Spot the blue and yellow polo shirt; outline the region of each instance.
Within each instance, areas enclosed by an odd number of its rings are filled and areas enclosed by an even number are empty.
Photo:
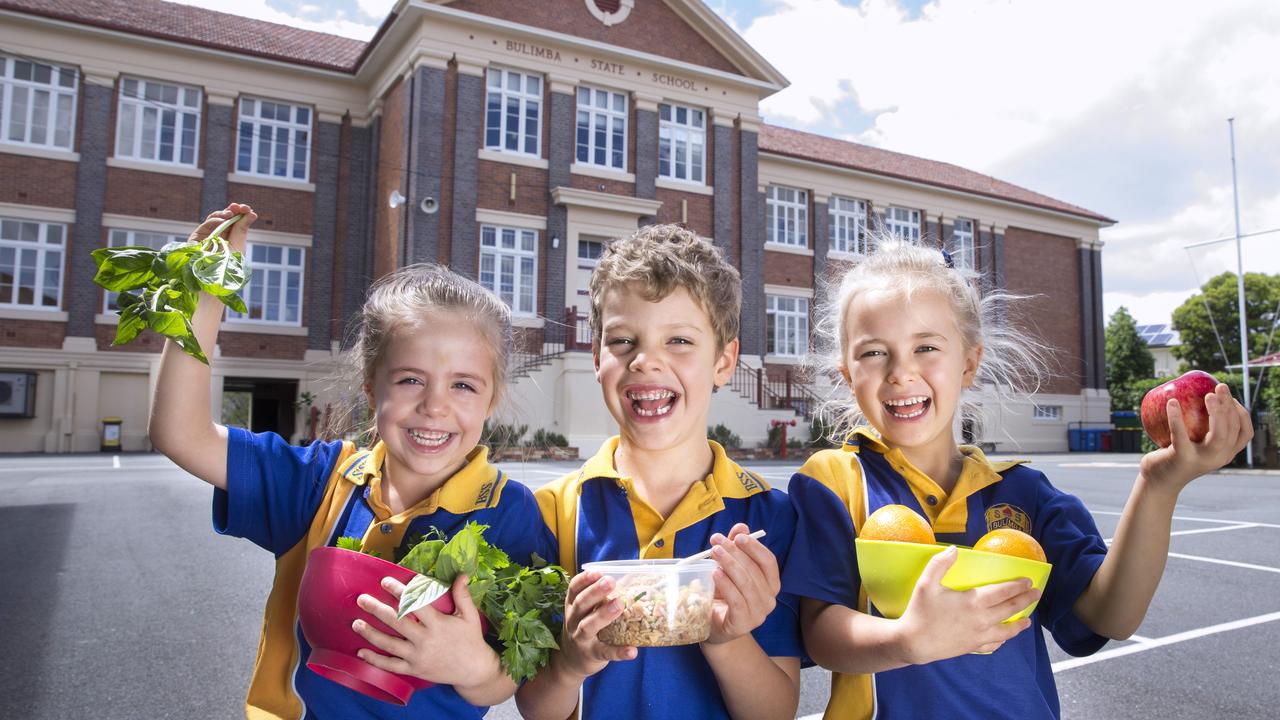
[[[585,562],[630,559],[662,559],[687,556],[709,548],[712,533],[726,534],[738,521],[768,532],[762,540],[784,568],[794,530],[795,514],[785,495],[731,461],[719,444],[709,441],[714,456],[713,469],[706,478],[693,484],[669,517],[664,518],[633,491],[632,481],[617,472],[613,459],[620,438],[609,439],[581,469],[534,491],[544,520],[558,541],[559,563],[574,574]],[[716,680],[698,645],[661,648],[640,648],[636,660],[611,663],[584,682],[579,718],[639,719],[680,717],[694,718],[730,718]],[[802,657],[803,651],[799,635],[797,600],[782,592],[773,611],[752,635],[770,657]]]
[[[783,589],[796,595],[872,613],[861,585],[853,540],[868,514],[887,504],[902,504],[930,520],[938,541],[970,546],[991,529],[1010,526],[1035,536],[1054,568],[1031,620],[1048,630],[1063,649],[1074,655],[1088,655],[1100,649],[1107,639],[1092,632],[1073,613],[1073,606],[1105,558],[1106,547],[1094,521],[1079,499],[1054,488],[1042,473],[1015,462],[989,462],[977,447],[961,446],[965,457],[960,479],[949,494],[911,465],[900,450],[887,447],[870,430],[858,429],[842,449],[817,452],[792,478],[787,492],[798,513],[796,537],[783,579]],[[1031,719],[1060,717],[1059,704],[1043,632],[1023,632],[989,655],[974,654],[868,675],[833,674],[831,695],[824,720],[954,717]]]
[[[333,546],[342,535],[362,539],[365,548],[387,559],[433,526],[450,537],[471,520],[490,526],[485,538],[508,553],[514,563],[528,564],[534,551],[545,558],[555,555],[553,539],[544,527],[531,492],[489,463],[483,445],[470,452],[469,463],[424,501],[394,516],[382,501],[381,478],[385,447],[380,443],[365,451],[343,442],[315,443],[307,447],[292,446],[275,433],[254,434],[240,428],[228,428],[227,491],[214,490],[213,521],[216,532],[246,538],[277,555],[275,581],[267,602],[255,669],[246,703],[247,718],[481,718],[488,708],[470,705],[449,686],[437,685],[415,692],[405,707],[372,699],[319,676],[305,666],[310,650],[297,620],[297,594],[309,552],[319,546]]]

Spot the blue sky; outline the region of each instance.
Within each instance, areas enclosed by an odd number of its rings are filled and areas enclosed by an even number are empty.
[[[791,81],[791,86],[762,102],[761,111],[768,122],[961,165],[1116,218],[1120,224],[1104,231],[1104,308],[1108,314],[1122,303],[1142,322],[1162,322],[1206,278],[1236,266],[1233,243],[1187,252],[1185,244],[1230,235],[1233,229],[1227,117],[1235,116],[1243,232],[1280,229],[1280,3],[1270,0],[866,0],[706,0],[709,5]],[[393,5],[393,0],[181,0],[208,8],[368,39]],[[1245,269],[1280,273],[1280,232],[1244,240]]]

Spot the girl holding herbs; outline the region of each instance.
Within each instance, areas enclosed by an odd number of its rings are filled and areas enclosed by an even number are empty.
[[[214,486],[213,521],[218,533],[246,538],[276,555],[276,576],[266,607],[261,641],[246,704],[248,717],[307,718],[478,717],[513,694],[517,686],[482,634],[480,617],[461,574],[450,588],[457,611],[449,616],[428,608],[397,621],[395,610],[365,595],[359,605],[397,631],[403,639],[390,637],[357,620],[352,628],[388,655],[361,651],[362,659],[382,670],[421,677],[437,684],[413,694],[405,707],[373,699],[317,675],[306,666],[310,649],[297,624],[297,592],[311,549],[359,540],[364,551],[397,560],[420,538],[438,533],[451,537],[470,521],[489,526],[485,538],[524,566],[555,554],[530,491],[487,462],[487,448],[478,445],[484,423],[502,395],[511,337],[509,308],[481,286],[438,266],[412,264],[374,282],[360,314],[358,336],[349,354],[353,377],[371,411],[373,445],[364,449],[340,440],[296,448],[275,433],[256,433],[211,422],[211,368],[169,340],[163,352],[150,425],[151,443],[185,470]],[[234,203],[212,214],[191,235],[201,241],[225,221],[244,216],[229,229],[230,250],[243,252],[248,229],[257,216],[248,205]],[[190,326],[201,348],[214,347],[223,308],[218,299],[202,292]],[[382,586],[398,598],[404,588],[388,577]]]

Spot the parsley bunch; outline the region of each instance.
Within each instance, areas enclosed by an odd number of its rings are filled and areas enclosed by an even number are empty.
[[[113,346],[127,344],[148,328],[172,340],[188,354],[204,363],[209,364],[194,334],[192,320],[202,290],[212,295],[237,312],[246,313],[248,309],[237,293],[248,281],[250,273],[240,252],[233,252],[222,234],[244,215],[237,215],[222,223],[205,240],[172,242],[158,250],[137,246],[96,249],[91,253],[98,270],[93,281],[107,290],[119,293],[116,306],[120,314]]]
[[[469,576],[468,589],[474,602],[489,622],[502,646],[501,661],[505,672],[518,683],[529,678],[549,663],[551,651],[558,648],[556,640],[560,633],[569,577],[562,567],[551,565],[535,554],[531,568],[512,563],[505,552],[486,541],[482,533],[489,527],[471,521],[446,542],[437,529],[415,544],[398,564],[420,574],[407,585],[400,601],[400,618],[428,605],[446,593],[459,573]]]

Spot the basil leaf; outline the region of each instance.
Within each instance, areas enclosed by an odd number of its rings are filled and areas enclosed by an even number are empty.
[[[117,346],[126,344],[134,339],[148,326],[144,315],[146,311],[144,306],[138,303],[135,297],[135,301],[121,312],[116,334],[112,344]],[[120,295],[122,299],[126,295]]]
[[[174,278],[181,276],[183,270],[200,252],[199,244],[189,243],[161,253],[167,277]]]
[[[125,247],[121,248],[99,248],[91,253],[98,269],[94,279],[95,283],[110,291],[118,292],[143,287],[156,277],[151,267],[157,255],[155,251],[146,248]]]
[[[246,305],[242,298],[237,293],[223,296],[217,296],[220,301],[225,305],[236,312],[242,314],[248,314],[248,310]]]
[[[178,337],[170,337],[184,352],[208,366],[208,360],[202,351],[194,335],[189,335]]]
[[[136,305],[141,302],[141,298],[133,293],[126,291],[118,294],[115,304],[115,309],[119,311],[123,311]]]
[[[207,251],[202,253],[192,261],[191,265],[194,276],[200,282],[202,289],[216,296],[222,296],[240,290],[249,279],[239,253],[220,253]]]
[[[397,615],[398,619],[403,619],[410,613],[429,606],[449,591],[449,586],[439,581],[425,575],[416,575],[407,585],[401,596]]]

